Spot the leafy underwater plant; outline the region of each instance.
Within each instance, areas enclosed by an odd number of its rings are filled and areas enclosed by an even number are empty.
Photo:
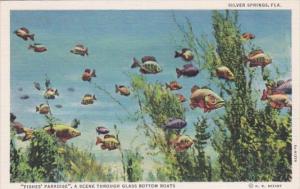
[[[192,25],[187,19],[188,27],[187,31],[182,27],[180,27],[187,45],[191,48],[198,58],[196,62],[202,69],[211,73],[215,70],[217,66],[223,65],[229,68],[234,73],[235,77],[234,82],[224,82],[217,79],[211,75],[211,83],[221,88],[221,95],[226,97],[225,114],[214,119],[215,124],[219,127],[214,130],[212,143],[215,150],[218,154],[218,168],[220,173],[219,178],[224,181],[289,181],[291,178],[291,112],[285,113],[281,110],[272,109],[269,105],[262,108],[258,100],[258,93],[253,87],[253,81],[270,81],[270,70],[263,68],[260,76],[253,68],[249,68],[245,63],[245,57],[247,50],[241,40],[241,35],[238,23],[238,11],[214,11],[212,16],[215,42],[209,42],[204,36],[200,39],[195,36]],[[251,51],[255,49],[255,45],[249,44]]]

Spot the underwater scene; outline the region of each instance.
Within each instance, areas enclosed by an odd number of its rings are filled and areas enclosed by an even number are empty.
[[[121,181],[130,182],[149,181],[200,182],[221,181],[225,182],[252,181],[290,181],[292,173],[291,162],[292,118],[291,41],[291,12],[286,10],[266,11],[188,10],[84,10],[54,11],[11,11],[10,24],[10,182],[110,182]]]

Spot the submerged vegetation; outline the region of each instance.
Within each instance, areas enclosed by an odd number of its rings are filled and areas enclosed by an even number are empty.
[[[241,38],[241,33],[238,22],[238,12],[222,11],[213,11],[212,16],[214,41],[210,41],[204,36],[197,37],[194,33],[192,24],[187,19],[187,28],[178,24],[178,26],[183,35],[185,46],[191,49],[195,56],[195,61],[202,72],[210,73],[210,85],[220,87],[220,96],[225,99],[225,108],[221,113],[212,118],[202,114],[189,125],[194,125],[195,135],[189,138],[192,145],[185,149],[177,150],[173,141],[186,134],[185,129],[166,129],[165,124],[171,118],[186,120],[187,110],[173,93],[160,82],[151,83],[142,75],[130,74],[132,95],[139,105],[136,114],[137,128],[145,137],[146,146],[143,150],[133,145],[129,149],[123,149],[121,145],[117,148],[121,155],[122,169],[121,174],[115,172],[104,164],[97,162],[95,155],[86,150],[82,150],[75,146],[60,142],[54,135],[48,134],[43,130],[34,131],[34,137],[30,142],[29,147],[24,149],[16,147],[16,138],[12,130],[10,146],[10,170],[11,182],[49,182],[68,181],[72,182],[89,181],[121,181],[135,182],[147,180],[152,181],[242,181],[291,181],[291,111],[285,112],[279,109],[274,109],[270,105],[262,106],[256,90],[253,86],[253,82],[258,79],[266,82],[276,79],[271,77],[268,68],[262,68],[259,75],[245,63],[246,54],[258,48],[251,44],[245,45]],[[227,66],[235,75],[233,82],[216,79],[213,72],[218,66]],[[149,174],[145,179],[144,162],[147,157],[158,163]],[[95,84],[96,88],[106,93],[128,112],[128,110],[107,91]],[[51,113],[51,117],[47,119],[48,125],[53,126],[55,120]],[[212,146],[216,156],[207,152],[207,146]],[[122,143],[119,138],[121,134],[115,125],[116,139]]]

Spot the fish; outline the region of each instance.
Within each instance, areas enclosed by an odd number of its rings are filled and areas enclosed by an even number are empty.
[[[25,100],[30,98],[29,95],[24,95],[20,96],[20,99]]]
[[[130,94],[130,90],[126,87],[123,85],[115,85],[115,91],[116,93],[120,92],[121,95],[125,96],[129,96]]]
[[[190,137],[186,135],[176,135],[174,138],[173,136],[171,140],[170,138],[169,144],[174,148],[176,152],[182,152],[186,150],[191,147],[194,143],[194,140]]]
[[[57,89],[50,88],[46,89],[46,90],[44,94],[44,98],[47,99],[55,99],[55,96],[59,96],[58,90]]]
[[[180,51],[175,51],[175,56],[173,57],[177,58],[180,57],[185,61],[189,61],[193,60],[194,56],[192,51],[191,50],[187,48],[184,48]]]
[[[90,55],[88,53],[88,48],[81,44],[77,44],[74,48],[70,50],[71,53],[76,54],[83,56],[88,55],[86,56]]]
[[[23,128],[23,133],[25,134],[22,140],[22,141],[26,141],[32,139],[34,136],[34,130],[29,128]]]
[[[45,87],[48,89],[50,87],[51,81],[48,79],[46,79],[45,82]]]
[[[178,118],[169,118],[166,123],[167,124],[163,125],[163,128],[170,129],[181,129],[185,127],[186,127],[187,123],[186,121]]]
[[[71,127],[75,128],[79,128],[78,127],[80,124],[80,120],[79,120],[75,118],[75,120],[74,118],[71,124]]]
[[[47,126],[43,128],[48,134],[53,134],[63,142],[65,142],[70,139],[77,137],[81,135],[80,131],[68,125],[62,124],[55,124],[51,127],[52,126]]]
[[[178,90],[182,88],[182,85],[180,84],[176,81],[172,81],[168,84],[167,82],[166,84],[166,88],[169,88],[171,90]]]
[[[96,72],[94,68],[91,72],[91,69],[85,69],[83,74],[82,75],[82,80],[85,81],[89,81],[90,82],[92,78],[92,77],[96,77]]]
[[[21,134],[24,133],[24,125],[22,123],[15,121],[16,117],[13,113],[10,113],[10,127],[15,130],[17,134]]]
[[[267,66],[267,65],[272,63],[272,59],[266,54],[262,52],[264,51],[258,50],[254,50],[256,51],[252,51],[249,55],[248,54],[247,61],[250,62],[250,67],[256,67],[260,66],[263,67]]]
[[[34,38],[35,34],[30,34],[30,32],[27,28],[23,27],[22,27],[18,29],[13,32],[19,37],[26,41],[29,39],[32,39],[30,40],[34,41]]]
[[[10,122],[14,122],[17,117],[12,113],[10,113]]]
[[[251,33],[247,32],[246,32],[242,34],[241,37],[243,40],[250,40],[255,39],[255,35]]]
[[[74,88],[70,87],[67,89],[69,92],[74,92],[76,90]]]
[[[131,68],[141,67],[140,68],[140,72],[144,74],[156,74],[162,72],[162,70],[158,63],[157,62],[155,58],[155,57],[150,56],[146,56],[146,59],[144,56],[142,59],[142,63],[141,63],[135,58],[133,58],[133,65],[132,63]]]
[[[44,127],[43,129],[49,134],[53,135],[53,134],[60,140],[65,143],[68,140],[77,137],[81,135],[80,131],[68,125],[62,124],[55,124],[51,126],[49,125]],[[23,141],[29,140],[33,138],[34,136],[34,130],[30,129],[31,130],[25,130],[25,135],[23,139]]]
[[[55,107],[60,109],[60,108],[64,107],[60,104],[56,104]]]
[[[47,51],[47,49],[44,45],[37,43],[32,44],[34,45],[30,45],[29,44],[28,49],[33,49],[34,52],[39,52],[39,53]]]
[[[267,96],[269,95],[278,94],[286,94],[291,95],[292,93],[292,81],[293,80],[289,79],[285,81],[283,80],[281,80],[277,82],[271,82],[266,84],[266,89],[263,90],[263,94],[261,98],[261,100],[267,100]]]
[[[95,103],[94,102],[94,100],[97,100],[95,96],[96,95],[86,94],[85,94],[81,102],[81,104],[86,105]]]
[[[19,92],[23,91],[23,89],[21,86],[19,89],[18,87],[18,91],[21,91]]]
[[[179,101],[180,103],[181,101],[181,103],[186,101],[186,98],[181,94],[175,94],[177,97]]]
[[[248,55],[249,59],[250,58],[258,54],[261,54],[265,52],[261,49],[254,49],[256,50],[252,50]]]
[[[212,110],[220,108],[224,106],[225,104],[224,100],[211,90],[206,88],[201,88],[196,85],[194,85],[191,90],[190,105],[191,109],[195,109],[197,107],[204,110],[204,112],[209,112]]]
[[[267,100],[270,106],[274,109],[281,109],[285,107],[287,107],[291,108],[292,106],[292,102],[289,100],[288,95],[284,94],[275,94],[273,95],[269,95],[267,96]]]
[[[38,106],[36,106],[36,112],[39,112],[41,114],[48,114],[50,110],[50,109],[49,105],[45,104],[41,104]]]
[[[120,145],[120,143],[114,135],[106,135],[102,138],[98,137],[97,136],[96,145],[101,144],[101,149],[104,150],[108,149],[109,150],[113,150],[117,149]]]
[[[34,86],[37,90],[41,90],[41,87],[39,82],[33,82]]]
[[[188,77],[192,77],[196,76],[199,72],[199,69],[192,64],[185,64],[182,69],[176,68],[177,78],[181,77],[182,75]]]
[[[98,135],[103,134],[108,134],[110,132],[109,129],[105,128],[107,127],[100,126],[96,128],[96,133],[97,131]]]
[[[221,79],[230,80],[234,80],[235,78],[234,74],[231,71],[228,67],[224,66],[219,66],[221,67],[216,68],[215,73],[216,71],[216,76]]]

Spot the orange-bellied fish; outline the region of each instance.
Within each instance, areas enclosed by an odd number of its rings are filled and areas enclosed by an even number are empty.
[[[292,103],[289,99],[288,95],[284,94],[275,94],[273,95],[268,95],[267,98],[269,104],[272,108],[277,109],[281,109],[285,107],[290,107],[290,108],[292,107]]]
[[[166,84],[166,88],[169,88],[171,90],[178,90],[182,88],[182,85],[180,84],[176,81],[172,81],[168,84],[167,82]]]
[[[33,49],[34,52],[39,52],[39,53],[47,51],[47,49],[44,45],[37,43],[32,44],[34,45],[30,45],[29,44],[28,49]]]
[[[277,82],[272,82],[266,83],[266,89],[263,90],[263,94],[261,98],[261,100],[267,100],[267,96],[269,95],[278,94],[292,94],[292,81],[293,80],[289,79],[285,81],[283,80],[281,80]]]
[[[247,32],[246,32],[242,34],[241,37],[243,40],[250,40],[255,39],[255,35],[251,33]]]
[[[190,137],[186,135],[174,135],[176,136],[171,136],[169,142],[169,143],[173,148],[174,146],[175,151],[178,152],[182,152],[186,150],[192,146],[194,142],[194,140]]]
[[[179,94],[175,94],[177,97],[180,103],[181,102],[182,103],[186,101],[186,99],[183,95],[178,93]]]
[[[55,99],[55,96],[59,96],[58,90],[56,89],[51,88],[47,88],[45,92],[44,93],[44,98],[47,99]]]
[[[49,134],[53,134],[59,139],[63,142],[67,142],[67,140],[68,140],[81,135],[81,134],[79,131],[72,127],[68,125],[62,124],[55,124],[52,126],[45,126],[43,129]],[[34,130],[30,129],[32,130],[25,130],[25,135],[23,139],[23,141],[31,139],[34,137]]]
[[[39,112],[41,114],[48,114],[50,110],[50,107],[46,104],[41,104],[38,106],[36,106],[36,112]]]
[[[125,96],[129,96],[130,94],[130,90],[126,87],[123,85],[115,85],[115,91],[116,93],[120,92],[121,95]]]
[[[259,49],[260,50],[255,50],[251,52],[250,53],[247,58],[247,61],[251,62],[250,63],[250,67],[256,67],[260,66],[263,67],[267,66],[267,65],[272,63],[272,59],[266,54],[261,50]]]
[[[105,150],[106,149],[110,150],[114,150],[118,148],[120,145],[120,143],[114,135],[108,135],[108,134],[103,137],[104,138],[97,137],[96,144],[96,145],[101,144],[101,149]]]
[[[193,109],[197,107],[198,107],[204,110],[204,112],[209,112],[212,110],[220,108],[224,106],[224,100],[211,90],[206,88],[201,88],[195,85],[195,86],[192,87],[191,92],[192,94],[190,98],[190,107]]]
[[[175,56],[174,56],[175,58],[180,57],[184,60],[186,61],[190,61],[193,60],[194,56],[192,51],[191,50],[187,48],[184,48],[180,51],[175,51]]]
[[[162,70],[158,63],[157,62],[155,57],[150,56],[146,56],[142,58],[142,62],[140,62],[135,58],[133,58],[133,65],[132,63],[131,68],[141,67],[140,68],[140,72],[144,74],[156,74],[162,71]]]
[[[234,80],[235,78],[234,74],[231,71],[228,67],[224,66],[219,66],[221,67],[216,68],[215,73],[216,71],[216,76],[221,79],[230,80]]]
[[[82,75],[82,80],[85,81],[91,81],[92,77],[96,77],[96,73],[95,68],[92,72],[91,69],[85,69],[83,74]]]
[[[81,44],[77,44],[74,48],[70,50],[71,53],[76,54],[83,56],[87,55],[88,57],[88,48]]]
[[[95,103],[94,102],[94,100],[97,100],[95,96],[96,95],[87,94],[86,93],[82,99],[81,104],[86,105]]]
[[[23,27],[22,27],[14,31],[14,32],[16,35],[24,40],[32,39],[30,40],[34,41],[34,34],[30,34],[30,32],[27,28]]]

